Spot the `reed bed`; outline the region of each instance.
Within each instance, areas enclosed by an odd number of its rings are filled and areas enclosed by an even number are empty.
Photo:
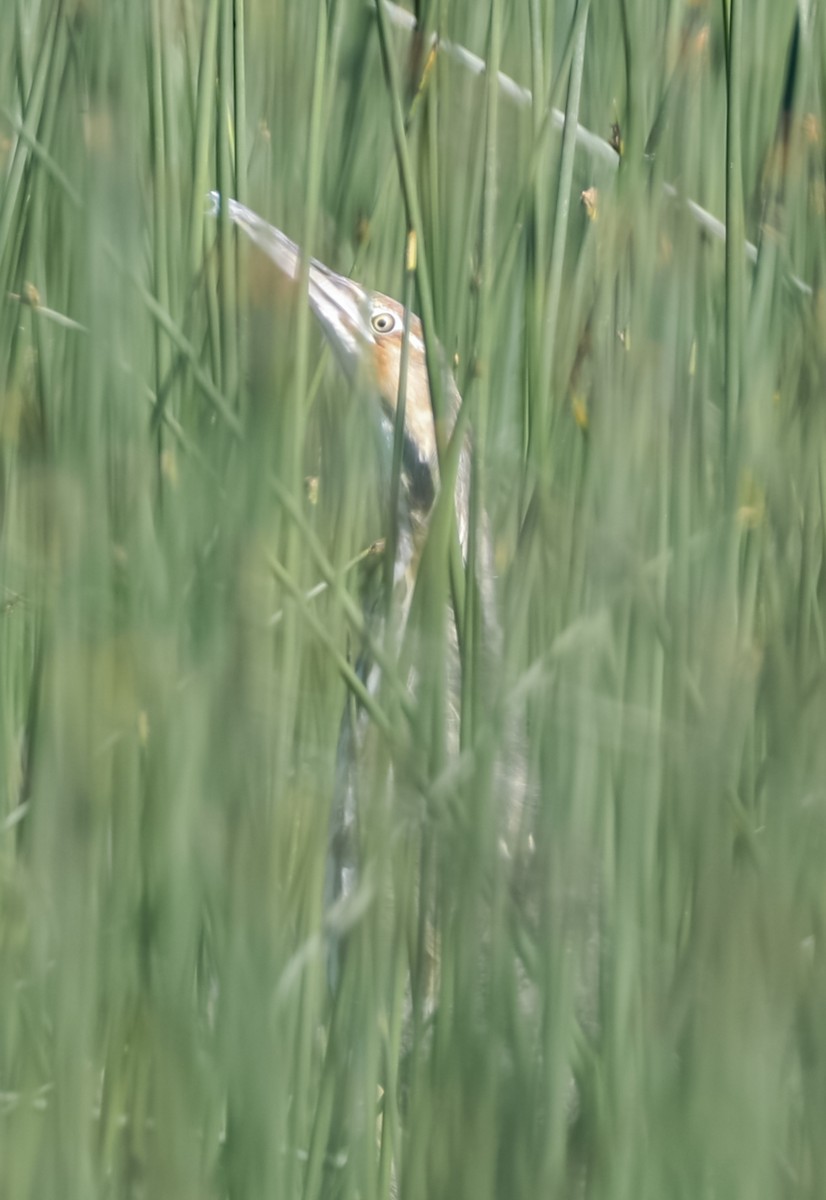
[[[96,1197],[379,1197],[799,1198],[820,1196],[826,1176],[826,745],[824,67],[823,11],[766,0],[416,1],[415,12],[358,0],[5,0],[0,68],[0,1197]],[[211,188],[248,204],[333,268],[411,303],[452,363],[475,445],[471,514],[492,531],[502,642],[493,655],[471,589],[451,578],[449,521],[435,519],[410,620],[371,702],[358,778],[358,880],[346,901],[326,908],[324,884],[342,713],[357,706],[365,598],[381,588],[381,540],[391,535],[386,446],[376,435],[375,400],[340,374],[302,297],[206,206]],[[446,698],[445,624],[457,593],[464,633],[459,694]],[[458,745],[449,737],[448,703],[460,713]]]

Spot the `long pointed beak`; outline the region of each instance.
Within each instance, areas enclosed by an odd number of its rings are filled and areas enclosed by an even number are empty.
[[[351,280],[332,271],[316,259],[310,257],[308,293],[310,306],[347,374],[352,378],[362,371],[369,357],[368,352],[374,341],[368,317],[368,297],[366,291]],[[212,191],[208,195],[211,215],[218,215],[224,206],[229,217],[276,265],[289,278],[297,281],[300,277],[301,255],[299,247],[280,230],[234,199],[223,201],[219,193]]]

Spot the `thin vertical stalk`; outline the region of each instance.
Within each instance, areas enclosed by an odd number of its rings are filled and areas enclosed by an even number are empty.
[[[8,244],[14,207],[20,190],[25,168],[32,152],[32,142],[37,136],[49,84],[63,70],[66,48],[66,24],[59,4],[54,11],[50,27],[42,42],[42,47],[34,69],[33,80],[26,105],[22,113],[22,135],[18,135],[12,154],[11,164],[3,180],[3,187],[0,191],[0,257]]]
[[[223,197],[235,195],[235,125],[233,72],[234,46],[232,31],[232,6],[226,1],[221,7],[221,23],[218,44],[218,83],[217,164],[218,188]],[[221,272],[220,289],[222,368],[221,380],[225,395],[234,403],[238,384],[238,308],[236,288],[237,239],[231,231],[226,206],[222,205],[219,220],[220,237],[219,250]]]
[[[160,0],[153,0],[151,11],[150,38],[150,59],[151,65],[150,94],[152,178],[153,200],[153,254],[154,292],[161,307],[170,312],[168,211],[164,109],[164,75],[162,62],[165,40]],[[157,324],[154,328],[155,344],[155,391],[160,405],[171,362],[169,342]],[[161,451],[162,425],[159,421],[157,428],[159,456]]]
[[[495,245],[499,152],[499,98],[498,75],[502,46],[502,0],[491,0],[486,85],[486,116],[480,264],[480,281],[476,369],[478,385],[469,499],[465,623],[466,653],[463,660],[461,725],[462,745],[470,745],[481,723],[488,716],[484,709],[485,690],[480,670],[482,659],[482,626],[477,561],[481,550],[484,569],[491,566],[479,540],[489,534],[483,523],[485,512],[485,477],[484,466],[491,401],[491,373],[494,354],[494,303]],[[485,869],[490,862],[497,822],[491,810],[492,793],[489,755],[483,755],[466,799],[474,814],[472,835],[477,851],[469,856],[464,889],[464,924],[473,934],[464,940],[459,968],[460,1003],[471,1004],[478,976],[475,947],[484,921],[492,923],[496,905],[480,907]],[[492,1141],[478,1147],[473,1172],[480,1183],[495,1174],[496,1151]],[[493,1109],[494,1072],[488,1071],[480,1074],[480,1108],[489,1112]],[[491,581],[483,580],[480,585],[487,591]]]
[[[741,358],[744,293],[744,230],[740,99],[742,88],[741,33],[741,17],[740,0],[722,0],[727,33],[726,44],[726,199],[725,286],[725,320],[724,451],[728,497],[732,498],[736,489],[735,436],[741,384]]]
[[[245,50],[244,0],[233,0],[233,69],[235,129],[235,195],[241,202],[246,203],[246,176],[248,161],[247,130],[246,123],[246,83]]]
[[[557,199],[551,250],[551,262],[546,302],[544,351],[540,379],[540,394],[533,399],[537,418],[536,427],[539,431],[539,443],[535,448],[539,465],[546,451],[552,420],[549,395],[554,347],[558,318],[572,184],[580,97],[584,64],[586,34],[590,0],[579,0],[577,11],[578,29],[574,47],[566,106]]]
[[[483,463],[486,449],[491,395],[491,377],[494,305],[495,240],[498,175],[499,105],[498,71],[501,57],[502,19],[500,0],[491,0],[486,85],[486,123],[480,266],[480,283],[476,364],[478,392],[470,484],[465,604],[465,633],[468,650],[463,663],[462,686],[462,738],[465,745],[473,740],[479,627],[479,597],[475,585],[480,517],[485,512]]]
[[[297,312],[295,381],[286,426],[287,452],[282,461],[287,493],[295,497],[300,486],[304,436],[304,413],[310,376],[310,310],[307,298],[309,283],[310,249],[314,240],[319,208],[323,145],[323,122],[328,39],[327,7],[322,3],[318,8],[315,42],[306,183],[306,204],[302,243],[299,291],[302,299]],[[282,712],[294,712],[300,661],[298,637],[290,633],[289,623],[284,643],[281,695]],[[312,1123],[309,1108],[307,1089],[300,1088],[289,1116],[289,1127],[296,1144],[303,1145]],[[296,1061],[300,1064],[298,1074],[308,1076],[311,1057],[312,1021],[301,1018],[297,1035]],[[294,581],[300,576],[301,550],[295,525],[291,522],[287,530],[285,556],[286,571]],[[286,772],[293,733],[292,721],[284,719],[279,722],[274,762],[282,772]],[[292,1157],[288,1164],[285,1195],[295,1195],[297,1164]],[[288,623],[297,620],[298,614],[294,611],[288,615]]]
[[[417,276],[431,396],[435,419],[440,461],[443,455],[445,442],[445,424],[444,391],[440,367],[441,358],[435,332],[435,318],[429,264],[423,237],[423,224],[417,189],[408,150],[401,101],[401,89],[393,49],[390,42],[386,16],[381,0],[375,0],[382,58],[388,91],[390,95],[392,128],[408,225],[414,231],[417,242]]]
[[[24,107],[30,90],[32,77],[32,66],[25,42],[23,31],[24,20],[23,11],[25,0],[16,0],[15,9],[15,35],[14,39],[15,47],[16,76],[17,86],[21,108]]]
[[[417,242],[417,276],[431,402],[434,416],[437,448],[443,487],[453,490],[454,478],[446,468],[445,452],[446,446],[445,432],[446,420],[442,354],[435,334],[435,317],[428,259],[422,235],[423,226],[417,190],[407,145],[405,126],[401,103],[401,90],[384,7],[382,0],[376,0],[377,23],[385,78],[391,104],[391,122],[408,225],[415,233]],[[450,575],[459,644],[461,654],[464,640],[464,581],[460,551],[454,523],[450,547]],[[458,468],[458,454],[453,457],[454,466]]]
[[[235,195],[242,203],[246,203],[247,195],[248,140],[247,136],[244,0],[233,0],[233,60],[235,155]],[[239,412],[244,413],[244,388],[246,348],[246,325],[241,319],[240,309],[236,315],[238,347],[238,378],[237,383]],[[236,298],[244,298],[247,294],[247,251],[240,248],[236,258]]]
[[[502,44],[502,17],[500,0],[491,0],[489,67],[486,79],[486,137],[483,200],[482,242],[480,259],[481,277],[479,312],[479,341],[477,358],[480,371],[479,400],[476,430],[477,449],[484,455],[491,393],[491,368],[494,305],[493,301],[499,131],[499,98],[498,75]]]
[[[544,171],[547,155],[544,134],[547,123],[547,109],[543,117],[544,89],[544,78],[542,44],[542,25],[539,0],[530,0],[529,9],[531,50],[533,147],[527,173],[531,210],[530,214],[531,234],[535,250],[531,257],[532,285],[527,322],[527,332],[530,355],[528,370],[533,372],[538,391],[539,377],[534,371],[539,357],[538,350],[542,343],[541,329],[543,302],[543,278],[542,265],[546,260],[546,230],[547,220],[546,205],[547,189],[543,185]],[[529,428],[529,414],[525,413],[523,418],[525,434]],[[523,442],[523,454],[527,448],[526,438]],[[515,222],[513,234],[518,227]]]
[[[194,142],[193,173],[194,184],[190,217],[190,272],[196,273],[202,261],[202,253],[205,195],[208,190],[208,170],[210,139],[214,114],[215,73],[214,67],[217,39],[219,0],[209,0],[203,20],[197,87],[196,114]]]
[[[398,530],[401,472],[405,432],[405,424],[411,307],[416,266],[416,238],[414,232],[409,230],[406,245],[402,302],[404,310],[403,336],[401,349],[399,382],[395,414],[390,497],[384,565],[385,571],[385,600],[387,608],[386,615],[389,620],[393,591],[398,540]]]
[[[305,217],[302,235],[303,249],[299,287],[301,296],[307,295],[309,284],[309,253],[314,240],[318,216],[323,145],[322,140],[322,121],[324,109],[324,77],[326,69],[327,33],[327,13],[325,5],[320,5],[316,35],[313,85],[310,120]],[[297,352],[293,419],[291,429],[290,453],[287,462],[290,470],[297,472],[303,441],[303,427],[302,412],[306,399],[309,377],[309,344],[310,312],[309,305],[304,302],[299,306],[296,332]],[[289,482],[296,484],[297,477]]]

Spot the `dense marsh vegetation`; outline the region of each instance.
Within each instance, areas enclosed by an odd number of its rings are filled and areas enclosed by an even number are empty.
[[[818,1197],[826,1177],[826,407],[824,13],[810,5],[738,0],[417,0],[420,37],[395,7],[340,0],[4,0],[0,41],[0,1197],[94,1197],[594,1197]],[[377,694],[358,774],[359,877],[349,900],[326,912],[324,881],[342,710],[353,701],[365,592],[378,589],[388,520],[386,446],[376,437],[375,400],[341,375],[298,292],[205,207],[210,188],[245,201],[331,267],[413,304],[448,353],[474,434],[474,515],[489,514],[503,645],[491,651],[470,592],[458,696],[446,697],[447,525],[435,521],[405,642]],[[448,703],[461,708],[460,748],[449,737]],[[410,225],[419,245],[415,276],[404,268]]]

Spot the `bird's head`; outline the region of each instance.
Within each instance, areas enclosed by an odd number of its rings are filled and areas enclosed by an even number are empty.
[[[404,333],[404,307],[391,297],[367,289],[311,257],[308,268],[308,301],[341,366],[351,379],[359,379],[378,392],[387,419],[394,421],[398,398]],[[405,455],[408,471],[419,475],[419,486],[424,488],[423,500],[429,503],[438,480],[438,467],[436,433],[432,410],[423,331],[418,316],[409,315],[405,417]],[[234,199],[223,201],[217,193],[209,194],[211,214],[219,215],[225,203],[228,217],[290,278],[298,279],[300,272],[300,248],[277,228]],[[460,401],[451,376],[445,371],[448,400],[448,435],[452,428]]]

